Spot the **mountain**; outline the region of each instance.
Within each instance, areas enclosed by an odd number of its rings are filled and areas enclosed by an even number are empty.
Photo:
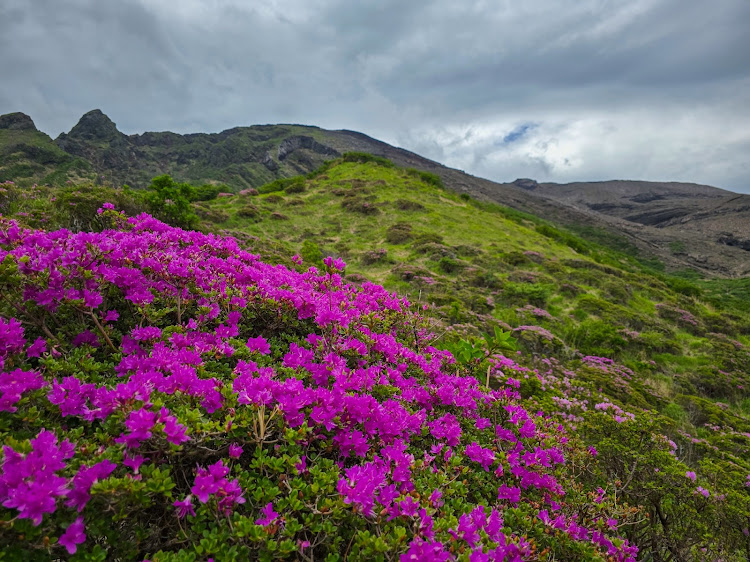
[[[227,192],[257,187],[274,180],[310,172],[326,161],[353,150],[384,157],[399,165],[438,174],[449,189],[526,212],[571,229],[587,239],[617,246],[647,260],[653,260],[673,271],[690,270],[706,275],[736,277],[750,275],[750,196],[736,194],[714,187],[689,184],[626,181],[584,182],[561,185],[523,179],[502,183],[476,177],[353,131],[331,131],[303,125],[264,125],[232,128],[218,133],[179,134],[160,132],[126,135],[118,130],[115,123],[100,110],[87,112],[69,132],[53,140],[36,130],[31,119],[20,113],[0,117],[0,178],[58,185],[95,175],[107,184],[146,187],[155,175],[167,174],[183,182],[225,184]]]
[[[62,184],[69,180],[89,179],[93,178],[92,167],[86,161],[76,158],[56,145],[49,136],[37,129],[32,119],[26,114],[18,112],[0,116],[0,182],[11,181],[23,184],[30,184],[34,182],[57,184]]]

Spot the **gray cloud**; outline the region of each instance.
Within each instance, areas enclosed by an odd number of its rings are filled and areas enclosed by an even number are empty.
[[[257,123],[294,122],[358,130],[475,174],[506,182],[522,175],[552,182],[617,178],[695,181],[750,193],[750,173],[746,158],[750,137],[750,37],[746,33],[750,4],[745,0],[718,0],[710,4],[696,0],[531,0],[527,2],[406,2],[386,0],[375,2],[279,0],[261,3],[223,0],[139,1],[102,2],[95,0],[6,0],[0,8],[0,72],[6,85],[0,93],[0,112],[24,111],[53,136],[72,127],[83,112],[99,106],[127,133],[147,130],[210,131]]]

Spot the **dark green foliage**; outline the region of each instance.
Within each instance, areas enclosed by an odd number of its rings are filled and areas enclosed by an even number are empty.
[[[540,284],[522,283],[508,282],[502,285],[503,296],[509,303],[518,304],[532,304],[536,306],[544,306],[552,293],[553,287],[548,284]]]
[[[412,176],[416,178],[425,183],[437,188],[444,189],[445,187],[441,177],[436,174],[420,170],[417,170],[412,168],[408,168],[405,172]]]
[[[317,244],[311,240],[305,240],[303,243],[299,253],[306,265],[314,265],[319,267],[323,267],[323,253]]]
[[[503,253],[499,255],[499,259],[503,262],[511,266],[516,266],[528,263],[532,260],[521,252],[517,251],[513,251],[511,252]]]
[[[230,217],[229,213],[219,210],[209,208],[200,204],[194,204],[193,208],[196,214],[201,220],[216,223],[225,223]]]
[[[342,208],[347,211],[364,215],[375,215],[380,213],[379,209],[373,202],[369,201],[362,197],[355,196],[353,197],[346,197],[341,204]]]
[[[285,191],[288,193],[298,193],[304,191],[304,177],[300,176],[289,178],[280,178],[257,188],[260,194],[265,194]],[[288,190],[292,188],[292,192]]]
[[[370,265],[387,261],[387,250],[383,248],[378,248],[380,249],[370,250],[365,252],[362,256],[361,260],[363,265]]]
[[[362,152],[348,152],[343,154],[341,158],[343,162],[347,162],[365,164],[370,163],[389,168],[393,168],[395,164],[386,158]]]
[[[589,252],[589,247],[584,241],[568,233],[546,224],[540,224],[535,227],[535,230],[539,233],[551,239],[562,243],[580,253],[585,254]]]
[[[405,211],[421,211],[426,210],[424,206],[418,202],[406,199],[397,199],[394,204],[398,210]]]
[[[577,348],[586,355],[592,355],[608,357],[616,356],[617,354],[627,343],[626,341],[616,326],[608,322],[590,318],[584,320],[577,325],[570,336],[566,340],[569,345]]]
[[[208,201],[213,200],[217,197],[219,193],[231,191],[227,185],[221,185],[204,184],[194,188],[195,192],[192,201]]]
[[[448,257],[441,257],[438,262],[438,269],[444,273],[455,273],[463,268],[463,264],[458,260]]]
[[[168,175],[161,175],[153,179],[144,197],[151,213],[156,217],[174,226],[193,230],[197,225],[199,220],[190,203],[194,199],[196,192],[194,187],[186,183],[177,183]]]
[[[389,227],[386,232],[386,239],[389,244],[403,244],[412,238],[412,227],[410,223],[399,222]]]
[[[285,193],[290,194],[294,194],[301,193],[305,191],[305,186],[304,177],[300,176],[296,178],[284,188]]]
[[[468,278],[469,284],[476,287],[491,289],[495,289],[501,286],[501,281],[493,272],[478,270]]]
[[[443,236],[437,233],[431,232],[423,233],[417,235],[414,240],[412,245],[415,249],[421,246],[429,244],[443,244],[444,242]]]
[[[237,215],[245,219],[260,220],[261,216],[261,213],[259,208],[253,204],[247,203],[237,211]]]

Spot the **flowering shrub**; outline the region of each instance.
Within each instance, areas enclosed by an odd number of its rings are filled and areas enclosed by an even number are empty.
[[[0,547],[8,559],[43,560],[74,555],[81,559],[326,559],[479,560],[594,559],[634,560],[637,549],[618,536],[618,510],[612,498],[582,486],[574,475],[595,459],[558,422],[527,406],[512,384],[493,391],[459,369],[450,353],[434,348],[408,302],[370,283],[352,287],[342,281],[343,261],[326,258],[321,272],[314,267],[303,273],[264,263],[230,239],[172,228],[146,215],[128,219],[110,207],[101,214],[112,226],[99,233],[24,230],[11,220],[0,219],[0,432],[5,443],[0,464]]]

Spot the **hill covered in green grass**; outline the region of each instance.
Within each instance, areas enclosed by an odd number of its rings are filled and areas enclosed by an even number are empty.
[[[356,150],[388,159],[397,165],[438,175],[449,190],[538,216],[576,232],[586,240],[626,247],[640,259],[673,271],[697,272],[704,277],[742,277],[748,274],[750,239],[748,197],[713,187],[692,184],[615,180],[562,185],[539,183],[531,179],[479,178],[351,130],[328,130],[304,125],[258,125],[232,128],[216,133],[177,134],[170,132],[123,133],[100,109],[85,113],[72,129],[53,140],[35,129],[31,118],[21,113],[0,116],[0,177],[28,187],[34,184],[60,186],[83,179],[110,186],[128,185],[137,189],[146,188],[153,177],[168,174],[178,182],[219,185],[231,193],[313,171],[325,161]]]
[[[26,226],[98,231],[106,227],[96,210],[109,201],[132,216],[142,211],[185,220],[205,231],[231,236],[268,263],[281,263],[302,273],[312,266],[324,272],[326,256],[347,262],[343,279],[367,293],[370,281],[396,292],[420,309],[430,333],[427,338],[414,327],[412,345],[450,349],[456,357],[455,373],[475,378],[491,389],[517,388],[525,408],[562,425],[595,460],[581,464],[572,457],[564,474],[580,484],[579,493],[590,493],[593,507],[598,493],[616,499],[618,533],[639,548],[643,560],[742,560],[750,547],[748,532],[750,495],[750,313],[743,280],[692,281],[663,274],[635,259],[627,246],[600,245],[536,217],[446,189],[440,177],[424,171],[400,167],[383,158],[353,152],[329,162],[305,176],[282,179],[236,193],[183,189],[187,204],[181,216],[170,211],[181,191],[160,199],[143,192],[87,185],[29,190],[7,184],[0,196],[0,209]],[[497,451],[513,455],[500,439]]]

